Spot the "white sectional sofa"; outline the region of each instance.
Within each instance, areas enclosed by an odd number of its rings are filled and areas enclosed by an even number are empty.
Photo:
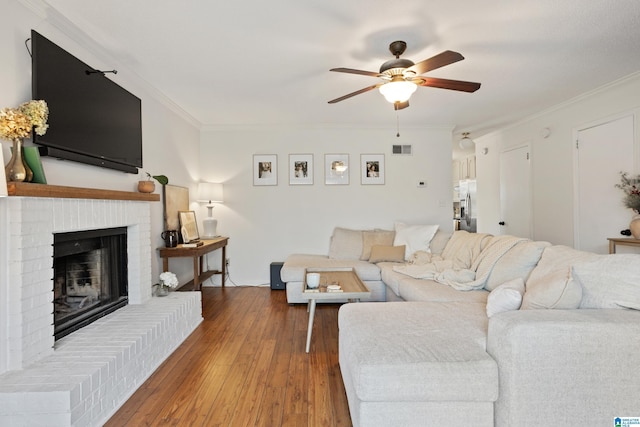
[[[357,246],[358,230],[335,229],[329,256],[291,256],[281,269],[290,302],[306,302],[300,293],[304,268],[350,263],[362,272],[365,252],[369,251],[380,276],[369,270],[366,283],[384,286],[375,292],[375,303],[345,304],[339,310],[339,359],[353,426],[546,426],[555,425],[614,426],[614,418],[640,415],[640,255],[597,255],[565,247],[506,236],[474,235],[462,231],[430,234],[421,229],[412,230],[419,241],[403,238],[362,237],[377,230],[359,232],[363,246]],[[405,243],[404,256],[400,257],[400,243]]]

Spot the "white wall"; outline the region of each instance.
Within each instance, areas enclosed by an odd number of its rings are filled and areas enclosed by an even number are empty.
[[[574,214],[573,173],[575,149],[574,132],[583,126],[623,113],[635,113],[637,119],[640,108],[640,72],[624,79],[538,114],[515,125],[476,139],[478,186],[478,227],[481,232],[499,233],[495,228],[500,220],[499,171],[499,155],[502,150],[519,145],[526,141],[532,141],[531,157],[533,189],[533,237],[537,240],[544,240],[573,247]],[[640,158],[636,149],[635,169],[635,173],[640,172]],[[640,127],[636,121],[636,147],[640,139]],[[544,128],[549,128],[551,132],[547,139],[541,133]],[[593,193],[593,203],[598,203],[599,195]],[[481,154],[484,147],[490,149],[487,155]],[[620,191],[613,187],[617,182],[611,182],[611,191]]]
[[[214,209],[214,215],[219,221],[218,232],[230,237],[227,255],[230,259],[231,278],[237,285],[269,283],[269,263],[283,260],[291,253],[328,254],[330,236],[334,227],[392,229],[395,221],[417,224],[440,224],[442,229],[452,230],[451,149],[451,132],[450,128],[404,129],[400,138],[396,138],[394,129],[316,128],[283,127],[276,128],[238,129],[210,129],[203,131],[201,145],[201,168],[203,181],[224,182],[225,202]],[[324,182],[324,155],[328,153],[348,153],[350,157],[350,184],[345,186],[327,186]],[[289,186],[288,154],[314,154],[314,185]],[[386,185],[360,185],[360,155],[364,154],[385,153]],[[278,186],[253,186],[253,154],[276,154],[278,159]],[[413,155],[391,155],[392,144],[412,144]],[[215,254],[208,258],[212,266],[220,264],[219,255]],[[206,215],[206,209],[202,206],[196,215],[200,218]],[[427,182],[426,188],[417,188],[419,179]]]
[[[2,57],[0,64],[0,108],[17,106],[31,98],[31,59],[25,47],[25,40],[30,37],[30,30],[34,29],[75,56],[98,69],[118,69],[118,75],[108,76],[142,100],[143,126],[143,148],[144,170],[154,174],[166,174],[171,183],[192,188],[198,179],[199,125],[190,117],[135,75],[128,71],[125,65],[117,63],[100,47],[96,45],[69,22],[38,2],[7,0],[0,0],[0,9],[4,18],[0,30],[0,50]],[[67,161],[61,161],[51,158],[43,158],[44,170],[49,184],[129,191],[135,191],[140,176]],[[160,236],[163,228],[163,211],[161,202],[152,203],[152,244],[153,248],[164,245]],[[180,264],[171,265],[182,280],[187,281],[192,270],[190,263]],[[161,268],[160,259],[156,254],[153,258],[153,277],[157,277]],[[1,140],[5,162],[10,158],[10,145],[8,141]],[[157,184],[156,193],[162,192]]]

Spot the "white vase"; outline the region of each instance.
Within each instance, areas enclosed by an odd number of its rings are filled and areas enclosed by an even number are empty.
[[[638,239],[640,240],[640,214],[638,214],[633,217],[630,223],[629,228],[633,237],[633,238]]]

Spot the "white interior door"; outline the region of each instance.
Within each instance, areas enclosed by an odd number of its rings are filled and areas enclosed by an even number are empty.
[[[622,205],[623,192],[613,186],[620,181],[619,171],[634,172],[634,117],[630,115],[586,128],[577,130],[575,166],[574,235],[574,246],[578,249],[600,253],[608,253],[608,237],[620,237],[620,231],[628,228],[633,212]]]
[[[529,146],[527,145],[503,151],[500,156],[500,203],[501,209],[500,234],[529,238],[532,238],[531,187],[530,162]]]

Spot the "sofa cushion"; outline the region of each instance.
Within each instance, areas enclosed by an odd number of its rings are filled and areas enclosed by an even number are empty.
[[[330,241],[329,258],[334,259],[344,259],[359,260],[362,254],[363,248],[363,232],[360,230],[353,230],[344,228],[336,227],[333,232]]]
[[[286,283],[291,282],[303,282],[305,271],[308,268],[354,268],[356,273],[362,281],[380,281],[380,270],[377,265],[365,261],[345,259],[332,259],[322,255],[292,254],[286,258],[281,271],[281,280]]]
[[[438,230],[434,235],[429,244],[429,247],[432,254],[437,255],[441,255],[448,242],[454,233],[450,232],[446,232],[442,230],[438,229]]]
[[[634,254],[618,254],[614,255],[602,255],[597,260],[573,264],[572,275],[582,286],[582,300],[579,308],[629,308],[640,310],[640,255]]]
[[[495,264],[485,286],[487,290],[491,291],[501,284],[516,278],[521,278],[525,283],[531,272],[535,267],[539,261],[545,248],[551,245],[549,242],[539,241],[525,241],[517,244],[501,257]]]
[[[398,263],[383,262],[378,264],[382,280],[394,294],[407,301],[431,301],[454,302],[453,301],[486,303],[487,297],[489,293],[485,290],[469,291],[458,291],[447,285],[424,279],[416,279],[394,270],[394,266],[398,266]],[[389,299],[389,291],[387,291],[388,299]]]
[[[393,270],[393,266],[399,265],[396,263],[386,262],[382,262],[377,264],[380,269],[381,279],[386,285],[390,289],[391,289],[396,296],[400,296],[399,289],[399,284],[400,280],[405,279],[407,276]]]
[[[339,313],[339,350],[343,375],[349,375],[358,398],[363,401],[391,401],[395,402],[416,401],[495,401],[498,396],[498,374],[496,362],[485,352],[487,323],[484,304],[475,303],[390,302],[381,304],[368,303],[348,304],[341,307]]]
[[[532,271],[525,285],[525,293],[522,304],[521,309],[574,309],[579,307],[582,297],[582,286],[572,278],[570,268],[573,263],[597,259],[599,255],[574,249],[566,246],[558,245],[553,245],[545,248],[538,264]]]
[[[376,245],[387,246],[392,246],[394,241],[395,231],[389,230],[367,230],[362,232],[363,244],[363,248],[362,253],[360,259],[367,261],[371,256],[371,250],[372,246]]]
[[[405,255],[405,259],[408,259],[415,251],[430,251],[429,245],[431,241],[438,229],[440,225],[407,225],[400,222],[396,222],[395,227],[395,236],[393,244],[395,246],[406,245]]]
[[[451,302],[474,302],[486,304],[486,302],[489,292],[483,289],[467,291],[460,291],[455,289],[450,286],[427,279],[417,279],[405,276],[398,281],[398,292],[400,297],[407,301]]]
[[[491,291],[487,298],[486,312],[489,318],[496,314],[503,312],[517,310],[520,308],[525,290],[524,280],[519,277],[518,278],[511,280],[500,285]]]
[[[405,246],[388,246],[374,245],[371,250],[369,262],[373,263],[384,262],[404,262],[405,250],[406,250]]]

